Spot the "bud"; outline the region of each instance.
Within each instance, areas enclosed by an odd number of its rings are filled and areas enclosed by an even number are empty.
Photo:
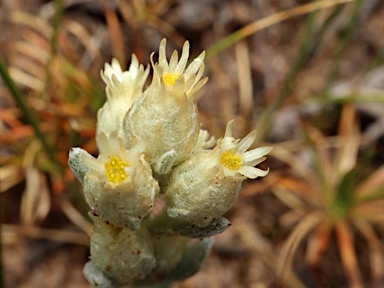
[[[91,239],[90,251],[91,255],[91,260],[96,268],[103,272],[103,274],[117,282],[123,284],[132,282],[135,279],[143,278],[155,267],[154,248],[150,234],[143,228],[138,231],[132,231],[127,229],[116,227],[112,223],[108,223],[90,214],[90,216],[94,222],[94,230]]]
[[[203,59],[204,52],[185,69],[189,54],[189,45],[187,41],[183,47],[183,52],[179,62],[176,50],[173,54],[169,63],[166,59],[165,52],[166,41],[162,40],[160,47],[160,52],[159,61],[156,65],[152,63],[155,74],[152,82],[150,86],[136,101],[127,115],[124,121],[125,139],[128,146],[135,138],[138,142],[145,141],[151,144],[146,147],[145,154],[153,169],[160,174],[167,174],[174,165],[182,162],[190,156],[199,134],[199,123],[197,107],[196,103],[193,97],[197,90],[207,81],[204,79],[200,80],[204,69]]]
[[[249,134],[241,141],[232,137],[232,120],[227,126],[225,137],[219,140],[215,149],[211,151],[206,151],[202,150],[196,153],[188,160],[176,167],[171,175],[165,194],[166,199],[169,206],[168,213],[170,217],[190,222],[199,226],[205,227],[214,220],[219,218],[230,209],[237,197],[241,186],[241,182],[247,178],[253,179],[267,175],[268,171],[264,171],[253,166],[258,164],[266,159],[265,155],[272,150],[268,147],[262,147],[246,152],[255,140],[256,132],[254,131]]]
[[[101,76],[106,85],[106,90],[107,100],[103,107],[98,111],[97,134],[98,136],[102,131],[109,135],[112,131],[117,130],[120,137],[123,135],[122,126],[124,117],[135,100],[142,94],[143,86],[149,74],[149,66],[144,71],[144,66],[139,64],[137,58],[133,53],[132,57],[132,61],[128,71],[123,72],[117,60],[113,59],[111,64],[106,63],[105,66],[104,71],[101,71]]]
[[[100,156],[96,159],[87,154],[83,156],[83,162],[89,169],[84,178],[84,188],[85,198],[87,203],[95,214],[119,227],[123,227],[135,230],[139,229],[142,219],[150,213],[152,209],[154,200],[159,190],[158,183],[152,176],[152,172],[142,153],[145,147],[144,142],[133,146],[131,150],[126,150],[122,139],[117,136],[117,132],[115,131],[108,137],[102,132],[99,137],[100,143]]]

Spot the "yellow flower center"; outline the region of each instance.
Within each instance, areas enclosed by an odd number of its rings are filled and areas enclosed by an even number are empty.
[[[239,154],[234,152],[234,149],[229,149],[222,154],[220,160],[222,165],[227,168],[231,170],[236,170],[240,168],[243,164],[243,159],[242,155]]]
[[[116,156],[112,156],[109,161],[105,164],[106,174],[108,181],[118,184],[122,182],[128,178],[128,174],[126,172],[124,168],[129,166],[129,163]]]
[[[169,86],[174,86],[176,82],[180,75],[180,73],[165,73],[163,77],[165,83]]]

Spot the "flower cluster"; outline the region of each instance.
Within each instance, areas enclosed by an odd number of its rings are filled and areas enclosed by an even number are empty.
[[[197,271],[208,252],[212,242],[209,237],[225,230],[230,222],[221,216],[231,208],[238,195],[243,180],[265,176],[269,172],[253,167],[266,159],[272,148],[262,147],[247,151],[255,141],[256,131],[252,132],[242,139],[235,139],[232,135],[232,121],[228,123],[224,138],[217,140],[205,130],[201,130],[195,96],[208,79],[202,77],[204,70],[204,51],[187,66],[189,55],[189,43],[185,41],[180,58],[175,50],[168,62],[166,55],[166,39],[160,45],[158,63],[151,60],[154,73],[151,84],[144,90],[144,85],[149,74],[149,66],[145,69],[133,54],[129,71],[123,71],[115,58],[111,64],[106,64],[101,76],[106,85],[107,101],[98,113],[96,140],[100,153],[96,159],[81,148],[72,148],[69,157],[69,165],[79,181],[83,184],[85,199],[90,208],[90,215],[95,224],[91,244],[91,260],[83,270],[87,278],[94,286],[112,287],[123,284],[152,283],[156,281],[170,282],[188,277]],[[201,257],[182,271],[178,271],[185,261],[191,263],[191,257]],[[163,211],[152,213],[156,199],[162,203]],[[189,238],[205,238],[206,242],[190,243]]]

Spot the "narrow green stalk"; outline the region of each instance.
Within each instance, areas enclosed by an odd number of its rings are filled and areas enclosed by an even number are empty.
[[[310,56],[312,51],[314,38],[313,34],[317,12],[319,11],[315,11],[310,14],[307,21],[305,34],[294,60],[291,68],[274,102],[267,106],[259,121],[258,130],[259,139],[261,140],[265,137],[267,132],[270,125],[270,120],[273,119],[273,115],[282,104],[291,91],[291,87],[299,72]]]
[[[5,286],[4,275],[3,268],[4,270],[3,259],[3,253],[2,236],[2,225],[0,224],[0,288],[6,287]],[[2,199],[0,196],[0,223],[2,223],[3,223],[1,218],[2,218],[3,211],[2,210]]]
[[[357,0],[354,4],[354,8],[350,19],[348,24],[340,46],[336,53],[332,62],[333,64],[331,68],[330,72],[327,77],[325,86],[323,94],[326,101],[328,97],[329,91],[337,76],[340,70],[342,60],[343,60],[346,53],[347,48],[348,48],[354,32],[358,23],[360,11],[361,11],[361,7],[364,1],[362,0]]]
[[[57,45],[60,25],[63,12],[63,0],[54,0],[55,13],[53,19],[52,23],[53,31],[52,37],[50,43],[50,47],[51,49],[48,61],[47,66],[45,77],[45,85],[42,94],[43,97],[47,95],[48,95],[48,89],[50,85],[52,76],[51,69],[53,61],[58,49]]]
[[[330,7],[351,2],[356,0],[325,0],[321,1],[317,1],[288,10],[277,13],[266,17],[251,23],[236,31],[215,44],[206,51],[206,60],[216,55],[240,41],[261,30],[268,27],[273,25],[298,16],[308,14],[312,12],[321,10],[326,9]]]
[[[22,94],[10,76],[6,65],[2,57],[0,55],[0,73],[5,83],[10,91],[12,96],[16,102],[19,106],[27,121],[33,128],[36,135],[40,141],[44,149],[47,153],[53,162],[56,163],[54,153],[52,148],[49,144],[45,136],[42,132],[40,128],[39,123],[37,122],[35,117],[26,104]]]

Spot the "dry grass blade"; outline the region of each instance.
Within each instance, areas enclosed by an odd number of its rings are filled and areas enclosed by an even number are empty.
[[[63,197],[60,202],[60,206],[65,215],[76,225],[89,236],[91,236],[93,227],[83,216],[73,205],[66,197]]]
[[[177,32],[177,31],[174,27],[155,15],[149,15],[147,19],[149,25],[150,25],[154,28],[159,30],[160,31],[167,37],[173,40],[178,46],[182,47],[182,46],[185,41],[185,37]]]
[[[311,149],[314,168],[316,172],[317,176],[318,189],[322,190],[324,202],[329,204],[333,202],[336,196],[335,194],[337,190],[338,178],[335,174],[335,170],[333,158],[328,148],[329,142],[327,138],[319,131],[315,128],[304,123],[303,122],[308,145]]]
[[[49,58],[49,53],[46,47],[40,47],[44,46],[36,43],[21,41],[17,41],[11,44],[13,49],[16,52],[29,58],[29,60],[27,65],[34,65],[31,67],[37,69],[34,76],[39,78],[41,78],[41,74],[44,74],[44,69],[40,66],[46,64]],[[17,61],[18,57],[12,61]],[[25,68],[24,66],[20,66],[20,68]],[[46,41],[41,38],[42,41]]]
[[[11,244],[16,241],[22,237],[28,237],[38,239],[44,239],[57,242],[70,243],[88,246],[89,244],[89,237],[85,234],[73,231],[66,230],[60,229],[48,229],[40,228],[32,226],[20,226],[16,225],[2,224],[1,228],[2,236],[4,240],[3,244]]]
[[[268,16],[245,26],[239,30],[227,37],[222,40],[207,50],[207,59],[215,55],[236,43],[241,40],[265,28],[286,20],[293,18],[298,16],[307,14],[313,11],[324,9],[337,5],[355,1],[356,0],[325,0],[323,1],[318,1],[314,2],[304,5],[285,11]]]
[[[233,226],[239,236],[244,244],[254,253],[261,257],[262,257],[263,261],[267,264],[272,271],[275,271],[278,264],[278,260],[275,255],[272,251],[270,246],[268,242],[261,237],[254,229],[254,228],[242,222],[238,221],[233,221]],[[297,277],[290,271],[287,275],[288,287],[299,288],[305,287]]]
[[[300,158],[287,149],[284,148],[280,146],[276,145],[271,152],[270,155],[286,163],[293,168],[293,170],[309,182],[312,183],[317,183],[317,177],[304,161]]]
[[[332,226],[328,223],[324,222],[316,228],[312,235],[309,237],[308,242],[306,254],[306,258],[309,264],[313,266],[318,264],[320,260],[321,256],[325,251],[328,245],[331,233],[331,230]]]
[[[37,91],[38,93],[42,91],[43,91],[45,85],[44,82],[37,78],[30,75],[31,74],[26,73],[21,70],[17,68],[9,67],[9,72],[11,76],[18,84],[33,90]]]
[[[18,11],[10,14],[10,19],[13,23],[26,25],[34,29],[43,35],[46,39],[50,39],[51,38],[53,33],[53,29],[51,25],[43,19],[34,15]]]
[[[384,199],[379,199],[381,200],[376,200],[371,202],[363,203],[353,208],[353,211],[352,211],[354,218],[363,218],[371,222],[377,223],[383,225],[384,225]]]
[[[239,90],[240,102],[239,100],[240,107],[240,111],[239,111],[243,121],[243,129],[242,134],[246,134],[251,128],[250,126],[252,122],[253,100],[253,90],[252,83],[251,68],[248,48],[245,42],[243,41],[236,44],[236,50],[237,68],[239,84]]]
[[[357,156],[360,143],[359,131],[357,123],[356,114],[356,109],[351,105],[344,105],[342,110],[341,119],[339,125],[339,135],[341,138],[341,144],[337,150],[337,172],[339,179],[340,179],[356,165],[357,160]]]
[[[72,20],[66,20],[64,28],[67,30],[75,36],[85,48],[88,55],[89,55],[89,59],[87,59],[87,61],[96,67],[101,67],[102,65],[102,57],[98,46],[95,40],[85,28],[85,27],[80,24],[79,22]]]
[[[125,54],[124,39],[121,27],[119,23],[119,20],[117,15],[112,6],[113,4],[108,1],[104,0],[102,0],[103,8],[104,6],[105,15],[110,34],[111,38],[111,41],[116,59],[123,65],[126,63]],[[123,70],[126,67],[122,67]]]
[[[369,194],[379,188],[384,187],[384,165],[382,165],[382,166],[369,176],[369,178],[359,185],[356,190],[356,197],[360,198],[360,199],[364,197],[369,196]]]
[[[291,193],[293,193],[304,199],[309,203],[313,204],[315,206],[319,204],[323,200],[322,196],[321,191],[317,190],[313,184],[311,185],[305,180],[296,179],[291,177],[281,177],[277,183],[276,182],[275,188],[279,188]]]
[[[383,248],[381,244],[381,241],[376,234],[371,224],[367,221],[363,219],[355,219],[353,222],[354,226],[360,231],[365,238],[367,242],[369,247],[370,261],[370,265],[373,282],[372,287],[379,287],[379,282],[383,277],[384,266],[383,255]]]
[[[278,264],[277,272],[284,282],[288,280],[287,276],[292,267],[292,262],[296,251],[301,242],[308,233],[322,221],[325,215],[320,211],[314,211],[304,217],[291,233],[285,244],[281,254],[280,259],[281,259]]]
[[[336,232],[337,240],[341,258],[343,263],[344,268],[345,268],[348,280],[350,284],[350,287],[355,288],[363,288],[361,273],[358,264],[354,247],[354,239],[350,227],[347,222],[343,220],[338,222],[335,228]]]
[[[44,74],[44,68],[43,66],[36,63],[33,62],[35,62],[33,58],[34,57],[29,58],[22,55],[18,55],[17,57],[13,57],[12,60],[12,66],[16,67],[27,73],[32,76],[38,79],[41,79],[40,75]]]
[[[7,191],[9,189],[19,183],[24,179],[24,173],[22,169],[17,165],[13,164],[11,164],[4,166],[0,167],[0,184],[1,182],[0,189],[0,193]]]
[[[293,193],[291,193],[283,189],[274,188],[272,191],[275,196],[283,203],[288,207],[289,207],[294,210],[299,212],[302,208],[306,206],[304,202],[297,196]]]
[[[44,178],[34,166],[26,170],[26,188],[22,196],[21,203],[20,212],[20,216],[24,224],[31,225],[44,219],[48,215],[50,208],[50,199],[49,190],[47,186],[47,183]]]

